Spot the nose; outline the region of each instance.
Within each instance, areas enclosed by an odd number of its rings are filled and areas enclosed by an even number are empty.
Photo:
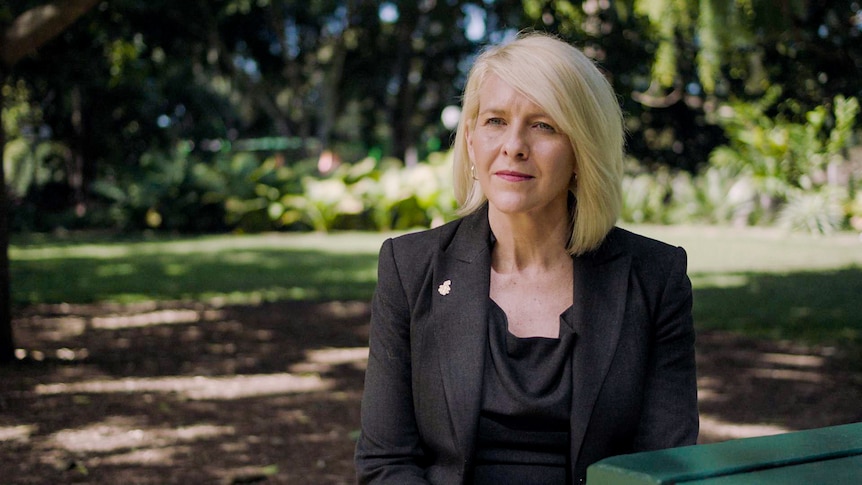
[[[503,148],[504,153],[508,156],[517,159],[526,159],[529,155],[529,144],[523,129],[517,126],[511,126],[508,132]]]

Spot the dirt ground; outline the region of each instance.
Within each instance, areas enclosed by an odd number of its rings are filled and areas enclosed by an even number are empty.
[[[17,310],[14,325],[18,347],[27,350],[20,363],[0,368],[0,484],[239,484],[243,483],[332,484],[353,483],[352,452],[359,424],[359,405],[366,354],[368,305],[362,302],[286,303],[251,306],[216,306],[172,304],[45,306]],[[782,342],[760,342],[725,334],[704,332],[698,335],[699,389],[704,443],[862,421],[862,365],[832,347],[809,348]]]

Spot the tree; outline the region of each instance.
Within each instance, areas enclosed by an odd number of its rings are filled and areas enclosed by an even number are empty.
[[[862,78],[858,75],[862,60],[862,10],[855,0],[814,1],[810,0],[630,0],[613,2],[592,0],[523,0],[524,12],[541,28],[553,31],[581,46],[612,75],[628,118],[628,149],[644,166],[656,163],[694,170],[707,163],[709,151],[726,141],[724,131],[715,123],[718,108],[731,101],[760,99],[771,86],[780,85],[790,108],[798,118],[819,105],[830,105],[835,95],[857,96],[862,90]]]
[[[4,26],[0,32],[2,43],[0,49],[0,79],[5,79],[6,70],[10,69],[20,60],[33,53],[41,46],[64,31],[69,25],[96,5],[99,0],[67,0],[52,2],[34,7],[18,15],[8,26]],[[4,159],[5,133],[2,122],[3,95],[0,91],[0,364],[15,361],[15,348],[11,320],[11,287],[8,250],[9,241],[8,206]]]
[[[781,84],[788,97],[800,101],[800,114],[840,94],[855,96],[860,88],[862,17],[854,1],[770,0],[507,0],[481,1],[251,0],[114,0],[102,3],[85,20],[67,28],[59,38],[16,63],[15,74],[41,116],[36,124],[61,154],[42,159],[52,174],[12,195],[11,230],[47,231],[56,228],[149,228],[144,216],[158,208],[160,229],[202,231],[222,230],[229,225],[213,198],[193,197],[186,210],[164,195],[185,190],[177,185],[158,193],[150,188],[163,183],[167,165],[182,173],[189,157],[209,166],[258,137],[267,141],[253,157],[277,153],[278,165],[305,167],[326,149],[348,163],[370,156],[414,162],[447,145],[451,133],[439,120],[442,109],[457,102],[471,58],[484,43],[500,41],[525,28],[555,32],[585,50],[612,79],[627,117],[627,151],[645,167],[668,165],[693,171],[705,164],[712,148],[725,142],[723,128],[713,121],[718,107],[732,99],[757,99],[765,85]],[[35,148],[45,140],[33,141],[10,131],[7,142]],[[205,219],[192,215],[202,207],[211,212]],[[1,6],[0,25],[10,7]],[[192,148],[175,156],[177,145]],[[48,0],[21,0],[31,6]]]

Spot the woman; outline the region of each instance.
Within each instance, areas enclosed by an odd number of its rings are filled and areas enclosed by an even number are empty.
[[[698,429],[691,295],[684,250],[613,227],[620,213],[623,146],[622,116],[611,86],[588,58],[572,46],[543,34],[531,34],[484,52],[473,66],[464,92],[462,114],[454,144],[455,190],[464,217],[442,227],[385,241],[380,253],[378,286],[372,304],[370,351],[362,409],[362,429],[355,456],[359,483],[509,484],[584,482],[587,466],[607,456],[695,443]]]

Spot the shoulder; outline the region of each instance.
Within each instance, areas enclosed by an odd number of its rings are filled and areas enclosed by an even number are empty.
[[[652,255],[677,252],[680,247],[655,239],[618,227],[614,227],[608,235],[605,241],[612,244],[616,244],[635,255]]]
[[[445,253],[450,256],[460,259],[469,259],[482,249],[487,249],[490,235],[490,230],[487,217],[487,208],[483,207],[475,212],[438,227],[397,237],[388,241],[397,260],[420,260]]]
[[[681,268],[684,273],[687,263],[687,256],[685,250],[681,247],[658,240],[617,227],[614,227],[608,235],[603,245],[612,252],[620,252],[631,257],[633,267],[651,270],[658,270],[664,272],[673,271]]]
[[[387,243],[391,244],[394,256],[398,260],[405,260],[409,261],[429,257],[438,252],[443,251],[457,232],[464,219],[457,219],[441,226],[416,232],[404,234],[390,239]]]

